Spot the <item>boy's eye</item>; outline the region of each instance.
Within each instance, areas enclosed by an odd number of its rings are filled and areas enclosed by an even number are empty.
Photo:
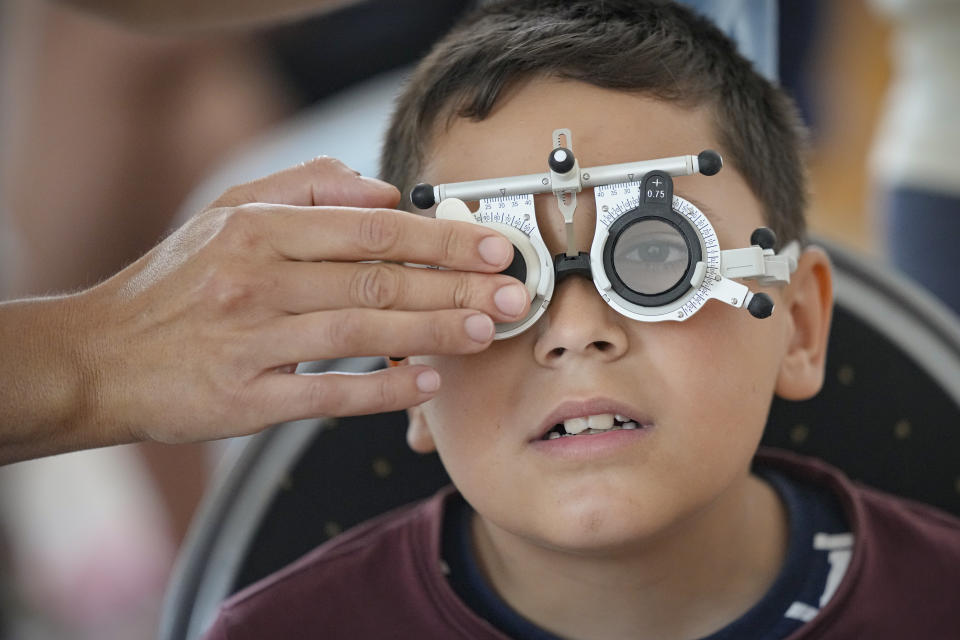
[[[646,295],[657,295],[674,287],[685,274],[689,261],[689,251],[686,243],[679,231],[670,224],[657,220],[640,220],[626,229],[621,233],[614,248],[613,257],[613,265],[624,284],[638,293]]]
[[[684,258],[685,246],[678,246],[677,243],[660,239],[649,239],[649,240],[639,243],[619,258],[625,260],[642,263],[662,263],[670,261],[674,261]]]

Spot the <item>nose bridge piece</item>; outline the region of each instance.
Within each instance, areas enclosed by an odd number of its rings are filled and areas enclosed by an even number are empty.
[[[590,259],[590,254],[586,252],[580,252],[575,256],[570,256],[564,253],[555,255],[554,260],[555,281],[557,285],[566,277],[572,275],[578,275],[592,281],[592,273]]]

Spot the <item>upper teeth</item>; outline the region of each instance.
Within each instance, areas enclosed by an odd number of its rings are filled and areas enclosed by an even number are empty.
[[[589,428],[603,430],[610,430],[614,425],[615,416],[612,414],[600,414],[586,417],[581,417],[569,419],[563,422],[564,428],[568,434],[578,434]],[[628,422],[622,416],[616,415],[617,420],[621,422]]]

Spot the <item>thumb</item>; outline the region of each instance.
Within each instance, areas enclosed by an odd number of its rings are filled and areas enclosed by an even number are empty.
[[[334,158],[321,156],[296,166],[232,188],[227,191],[210,206],[215,207],[231,207],[254,202],[298,206],[341,206],[393,208],[399,203],[400,193],[395,187],[377,179],[365,177]]]

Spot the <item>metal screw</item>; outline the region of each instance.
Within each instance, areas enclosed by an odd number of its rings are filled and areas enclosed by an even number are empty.
[[[738,304],[738,300],[737,298],[733,298],[732,297],[731,302],[733,305],[737,305]]]
[[[542,184],[544,185],[548,185],[549,183],[549,179],[547,178],[543,178],[542,180]]]
[[[583,180],[585,181],[590,179],[590,174],[588,173],[584,173],[582,177]]]
[[[603,205],[605,206],[602,206],[602,211],[604,212],[608,212],[609,208],[607,205]]]

